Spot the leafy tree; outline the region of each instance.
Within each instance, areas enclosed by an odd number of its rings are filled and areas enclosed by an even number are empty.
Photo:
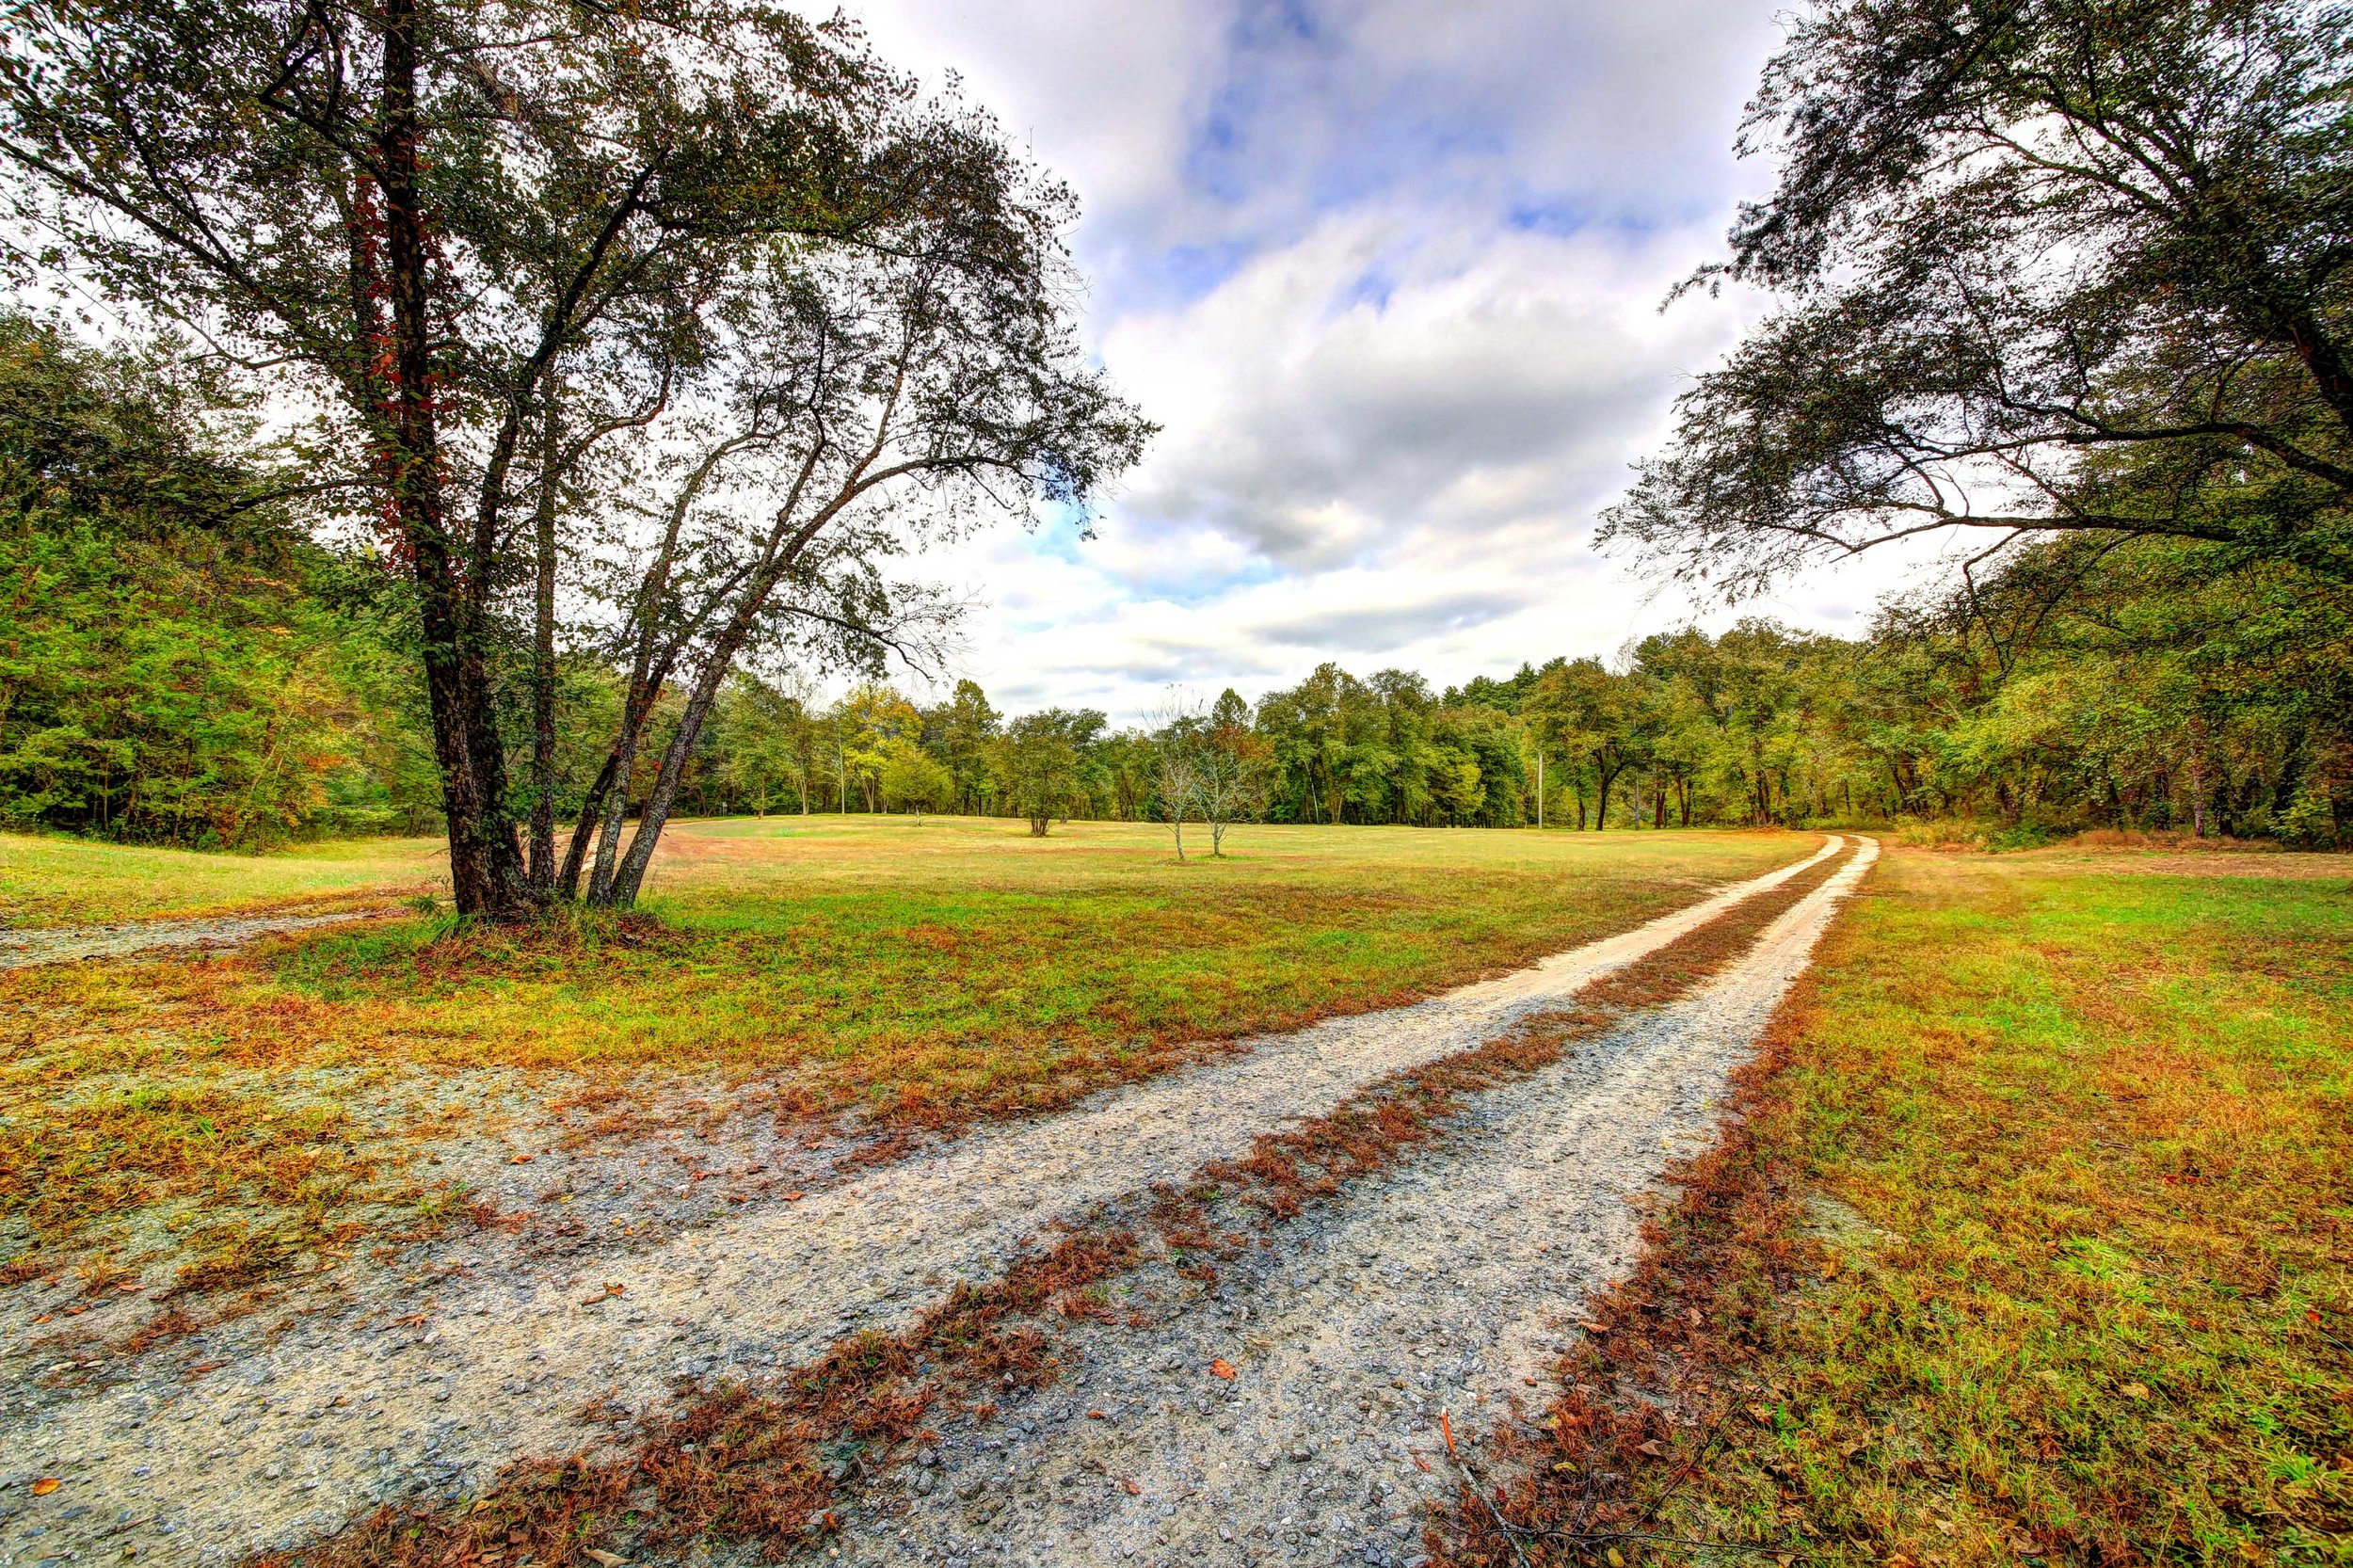
[[[901,738],[889,743],[878,778],[882,799],[888,810],[911,810],[920,814],[944,808],[952,797],[953,782],[949,770],[910,739]]]
[[[839,762],[848,782],[861,791],[868,812],[879,809],[883,772],[897,748],[920,733],[920,718],[913,704],[894,689],[878,681],[866,681],[853,688],[837,707],[832,719],[838,733]]]
[[[1047,837],[1051,820],[1062,812],[1078,781],[1080,739],[1101,725],[1101,715],[1089,712],[1072,713],[1052,708],[1011,721],[996,746],[1007,801],[1016,814],[1028,819],[1032,836]]]
[[[1536,683],[1526,705],[1529,711],[1541,715],[1566,745],[1581,753],[1598,786],[1593,823],[1596,831],[1606,828],[1612,787],[1636,758],[1635,716],[1625,682],[1591,657],[1549,667]]]
[[[390,763],[407,738],[395,711],[374,728],[377,747],[362,744],[356,691],[383,649],[319,596],[337,575],[335,564],[289,523],[279,461],[250,441],[240,403],[168,342],[145,351],[82,349],[43,322],[0,313],[0,817],[127,839],[249,848],[329,826],[367,827],[395,817],[373,763]]]
[[[1058,283],[1064,196],[1030,177],[979,116],[922,106],[840,26],[819,27],[749,0],[603,8],[538,0],[490,8],[420,0],[253,0],[165,10],[122,0],[26,0],[0,54],[0,156],[14,168],[9,214],[117,295],[290,377],[331,415],[319,441],[344,467],[320,482],[367,493],[411,591],[460,908],[507,914],[554,888],[552,832],[534,833],[544,864],[528,874],[515,826],[495,675],[518,589],[532,589],[544,721],[552,525],[520,550],[513,515],[536,487],[550,506],[574,435],[563,408],[621,409],[651,357],[664,395],[673,360],[719,357],[729,367],[692,409],[769,399],[781,477],[759,502],[770,524],[724,534],[718,570],[734,582],[685,638],[664,634],[633,678],[604,788],[623,783],[668,669],[692,655],[692,685],[626,854],[600,856],[592,895],[631,900],[734,659],[781,617],[830,616],[857,638],[876,588],[863,560],[889,543],[862,506],[888,478],[920,476],[952,503],[959,474],[1076,503],[1142,440],[1143,426],[1073,360]],[[696,614],[659,549],[632,610],[645,626]],[[582,822],[618,827],[597,799]]]
[[[1227,688],[1211,708],[1190,747],[1193,798],[1211,835],[1212,857],[1222,857],[1223,838],[1234,822],[1255,818],[1262,808],[1264,770],[1272,748],[1251,727],[1249,707],[1236,692]],[[1176,828],[1181,859],[1181,821]]]
[[[1038,500],[1083,509],[1098,484],[1134,459],[1150,430],[1082,360],[1065,305],[1067,198],[1019,163],[984,119],[928,116],[908,128],[907,203],[870,228],[864,250],[812,262],[798,249],[773,249],[740,307],[731,392],[746,423],[777,409],[776,453],[788,460],[740,475],[744,499],[702,537],[692,613],[669,618],[693,661],[683,719],[639,814],[637,830],[607,879],[619,823],[609,810],[589,896],[622,904],[633,901],[703,718],[733,662],[747,652],[878,670],[886,649],[930,664],[919,629],[937,626],[955,607],[919,586],[886,582],[877,564],[998,512],[1024,518]],[[639,597],[631,616],[646,625],[659,600]]]
[[[724,690],[712,720],[713,748],[721,759],[716,773],[731,802],[750,802],[756,814],[764,817],[789,782],[797,785],[796,793],[806,800],[805,772],[793,743],[802,707],[794,697],[755,676],[738,674]]]
[[[926,718],[925,732],[948,772],[953,801],[959,809],[974,812],[982,808],[992,792],[988,764],[990,744],[999,732],[1001,718],[979,684],[968,680],[959,680],[949,701]]]
[[[2104,545],[2150,536],[2199,540],[2347,581],[2353,567],[2353,9],[2290,0],[1838,0],[1798,24],[1752,107],[1740,146],[1783,156],[1772,198],[1741,210],[1727,262],[1700,275],[1784,290],[1792,300],[1679,400],[1676,435],[1605,527],[1689,577],[1749,592],[1803,561],[1952,526],[1998,531],[1994,548],[2020,537],[2080,533]]]

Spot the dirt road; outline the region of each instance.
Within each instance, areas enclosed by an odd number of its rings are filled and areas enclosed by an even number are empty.
[[[1257,1135],[1324,1111],[1371,1080],[1472,1048],[1839,853],[1834,838],[1814,856],[1625,934],[1425,1003],[1253,1042],[1231,1059],[1108,1095],[1062,1116],[980,1132],[942,1150],[759,1207],[587,1271],[515,1259],[441,1283],[430,1300],[316,1313],[280,1331],[255,1318],[209,1330],[184,1355],[100,1386],[70,1386],[72,1368],[9,1359],[8,1371],[69,1384],[0,1417],[0,1565],[136,1551],[138,1561],[220,1561],[328,1532],[375,1501],[470,1490],[518,1456],[568,1451],[594,1439],[575,1416],[591,1400],[656,1406],[677,1382],[753,1379],[808,1359],[850,1330],[901,1327],[959,1280],[995,1278],[1037,1234],[1245,1153]],[[1212,1551],[1234,1562],[1333,1553],[1411,1555],[1406,1506],[1423,1487],[1451,1480],[1410,1463],[1441,1400],[1498,1400],[1550,1352],[1562,1313],[1626,1265],[1637,1221],[1628,1200],[1708,1126],[1710,1099],[1875,852],[1868,845],[1699,994],[1627,1023],[1559,1067],[1488,1096],[1456,1134],[1256,1261],[1198,1309],[1086,1346],[1080,1384],[1041,1398],[1003,1428],[968,1432],[877,1492],[843,1548],[874,1560],[1072,1560]],[[1242,1370],[1229,1383],[1204,1370],[1219,1355]],[[56,1476],[57,1490],[31,1499],[34,1476]]]

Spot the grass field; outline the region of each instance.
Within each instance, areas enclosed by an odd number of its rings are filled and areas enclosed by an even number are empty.
[[[210,957],[24,969],[0,976],[0,1016],[14,1020],[0,1064],[0,1255],[31,1269],[75,1248],[131,1254],[186,1244],[242,1278],[256,1235],[315,1248],[433,1199],[413,1182],[421,1151],[490,1132],[546,1105],[754,1085],[811,1116],[855,1108],[906,1128],[1043,1109],[1186,1059],[1221,1039],[1407,1000],[1621,928],[1813,849],[1810,834],[1654,833],[1598,835],[1251,827],[1233,834],[1229,859],[1178,864],[1154,828],[1074,823],[1042,840],[1001,820],[851,818],[684,823],[669,834],[645,900],[654,923],[577,920],[518,932],[455,932],[446,917],[409,916]],[[417,887],[431,859],[413,842],[326,846],[283,859],[212,859],[16,839],[0,850],[3,884],[18,899],[72,893],[88,918],[387,896]]]
[[[1896,851],[1824,952],[1814,980],[1781,1023],[1777,1064],[1749,1087],[1747,1124],[1711,1161],[1619,1307],[1631,1327],[1572,1359],[1560,1477],[1540,1476],[1528,1505],[1554,1522],[1576,1513],[1584,1472],[1623,1465],[1638,1496],[1666,1500],[1643,1528],[1680,1536],[1783,1544],[1832,1562],[2342,1562],[2353,1559],[2353,890],[2345,858],[2296,857],[2290,877],[2252,878],[2233,856],[2209,876],[2070,850],[1999,858]],[[1663,1431],[1626,1385],[1728,1416],[1720,1450],[1684,1475],[1698,1434]]]
[[[0,922],[10,926],[53,927],[127,920],[218,915],[262,908],[336,908],[446,889],[445,846],[440,840],[381,839],[331,841],[261,856],[114,845],[60,837],[0,834]]]

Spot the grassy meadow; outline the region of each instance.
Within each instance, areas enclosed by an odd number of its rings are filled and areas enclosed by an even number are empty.
[[[1945,1565],[2019,1561],[2344,1562],[2353,1551],[2353,858],[2126,856],[2073,850],[1998,857],[1894,851],[1825,947],[1814,980],[1781,1024],[1782,1065],[1754,1089],[1745,1151],[1714,1174],[1735,1191],[1673,1222],[1663,1271],[1717,1305],[1694,1339],[1762,1317],[1712,1348],[1733,1389],[1729,1450],[1673,1486],[1681,1464],[1627,1456],[1670,1500],[1658,1528],[1713,1539],[1802,1542],[1824,1560]],[[1804,1233],[1823,1247],[1796,1288],[1763,1272]],[[1814,1199],[1761,1209],[1733,1202],[1743,1180]]]
[[[689,1090],[823,1116],[852,1109],[910,1129],[1047,1108],[1188,1059],[1227,1038],[1404,1000],[1620,929],[1813,850],[1815,835],[1733,832],[1522,833],[1415,829],[1244,827],[1228,836],[1229,857],[1176,863],[1164,832],[1148,825],[1073,823],[1040,840],[994,818],[774,817],[685,822],[667,834],[643,904],[649,920],[575,918],[514,931],[464,930],[445,916],[406,914],[224,952],[0,972],[0,1256],[29,1270],[150,1214],[173,1236],[216,1235],[209,1255],[234,1254],[265,1228],[318,1244],[435,1201],[415,1180],[420,1154],[531,1118],[535,1108],[601,1103],[617,1128],[634,1106]],[[211,857],[12,839],[0,843],[0,883],[15,900],[71,898],[83,920],[376,901],[431,888],[432,846],[406,841],[326,845],[283,857]]]
[[[270,855],[220,854],[114,844],[65,837],[0,834],[0,923],[11,927],[64,927],[132,920],[223,916],[257,911],[313,912],[360,906],[446,890],[445,845],[438,839],[367,839],[313,843]]]

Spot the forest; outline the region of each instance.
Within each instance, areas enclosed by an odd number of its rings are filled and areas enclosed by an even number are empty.
[[[685,757],[678,805],[685,813],[951,811],[1038,819],[1220,820],[1524,827],[1546,826],[1591,829],[1721,824],[1947,822],[2006,845],[2101,826],[2341,846],[2353,827],[2353,592],[2329,577],[2197,541],[2144,539],[2095,552],[2064,538],[2019,552],[1990,581],[1885,605],[1868,640],[1848,641],[1749,619],[1718,635],[1689,629],[1645,637],[1608,661],[1535,649],[1516,673],[1440,688],[1417,672],[1321,666],[1289,688],[1171,705],[1150,726],[1119,727],[1096,711],[1004,713],[969,680],[939,684],[937,700],[869,678],[832,696],[748,667],[730,676]],[[438,831],[440,789],[424,696],[404,652],[404,589],[380,552],[336,548],[307,523],[295,456],[259,442],[246,409],[185,354],[79,347],[53,325],[20,312],[0,323],[0,568],[11,588],[0,611],[0,813],[10,824],[148,843],[250,849],[330,834]],[[581,811],[629,691],[624,650],[584,637],[558,662],[556,815]],[[642,802],[679,724],[682,696],[660,696],[625,794]],[[501,721],[518,751],[530,741],[528,672],[517,662],[504,672]]]

